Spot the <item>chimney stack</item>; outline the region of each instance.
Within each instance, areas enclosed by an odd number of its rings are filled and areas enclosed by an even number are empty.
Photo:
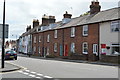
[[[31,25],[29,25],[30,26],[27,26],[26,31],[27,33],[30,29],[31,31]]]
[[[44,14],[42,18],[42,26],[48,26],[50,24],[55,23],[56,19],[55,20],[55,16],[48,16]]]
[[[90,7],[90,14],[95,14],[99,12],[100,12],[101,6],[99,5],[99,1],[97,0],[96,1],[92,1]]]
[[[33,28],[36,28],[34,27],[39,26],[39,20],[37,19],[38,20],[34,19],[33,22]]]
[[[66,12],[63,16],[65,17],[63,18],[67,18],[71,19],[72,15],[73,14],[68,14],[67,10]]]
[[[67,10],[65,14],[63,14],[62,24],[63,23],[64,24],[70,22],[71,20],[72,14],[68,14]]]

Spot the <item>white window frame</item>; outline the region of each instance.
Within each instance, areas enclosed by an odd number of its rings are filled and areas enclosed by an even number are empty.
[[[41,42],[41,36],[39,36],[39,42]]]
[[[36,52],[36,46],[34,46],[34,52]]]
[[[98,44],[93,44],[93,54],[98,54]]]
[[[50,35],[48,33],[47,38],[47,42],[50,42]]]
[[[84,53],[82,54],[88,54],[88,43],[86,42],[84,42],[82,46],[83,50],[82,52]],[[84,45],[86,44],[87,45],[86,48],[87,48],[87,52],[84,51],[85,49]]]
[[[116,21],[112,21],[111,23],[111,27],[109,28],[111,28],[111,32],[120,32],[120,20]],[[118,28],[118,31],[115,31],[116,28]]]
[[[54,52],[57,52],[57,43],[54,43]]]
[[[41,49],[39,45],[39,55],[41,53]]]
[[[37,40],[35,35],[34,38],[34,43],[36,43],[36,39]]]
[[[71,27],[71,37],[75,37],[75,27]]]
[[[54,33],[54,38],[58,38],[57,37],[58,30],[55,30]]]
[[[71,43],[71,52],[74,53],[75,53],[75,43]]]
[[[48,46],[47,49],[47,55],[49,55],[49,51],[50,51]]]
[[[83,36],[88,36],[88,25],[84,25],[83,28]],[[86,30],[87,33],[85,33]]]

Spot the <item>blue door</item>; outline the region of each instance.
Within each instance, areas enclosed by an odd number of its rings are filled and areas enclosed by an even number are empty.
[[[60,56],[63,56],[63,47],[60,43]]]

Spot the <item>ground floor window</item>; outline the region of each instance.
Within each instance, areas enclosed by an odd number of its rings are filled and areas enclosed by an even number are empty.
[[[93,54],[97,54],[98,52],[98,45],[97,44],[93,44]]]
[[[39,55],[41,52],[40,46],[39,45]]]
[[[71,53],[75,53],[75,43],[71,43]]]
[[[54,52],[57,52],[57,43],[54,43]]]
[[[120,44],[112,44],[112,54],[120,54]]]
[[[88,54],[88,44],[89,43],[85,42],[83,44],[83,54]]]
[[[49,55],[49,47],[47,47],[47,55]]]
[[[36,47],[34,45],[34,53],[36,53]]]

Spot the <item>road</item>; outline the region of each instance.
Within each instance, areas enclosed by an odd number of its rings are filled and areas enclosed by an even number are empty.
[[[60,61],[52,60],[38,59],[26,57],[20,57],[19,55],[18,60],[14,60],[6,61],[7,62],[18,65],[19,66],[25,67],[24,68],[23,70],[15,71],[17,72],[7,73],[2,75],[3,78],[35,78],[39,79],[48,78],[118,78],[118,68],[114,66],[110,66],[98,65],[92,64],[80,63],[70,62]]]

